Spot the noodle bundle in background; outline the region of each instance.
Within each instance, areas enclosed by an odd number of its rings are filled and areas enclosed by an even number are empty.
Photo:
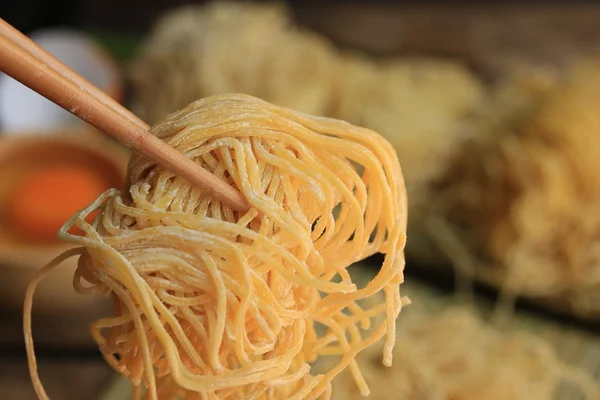
[[[515,314],[508,323],[498,324],[489,320],[488,315],[492,303],[481,298],[477,303],[465,303],[452,294],[444,294],[428,285],[408,279],[402,287],[404,293],[410,297],[412,304],[404,310],[398,322],[397,343],[394,352],[394,365],[390,368],[383,367],[378,360],[381,344],[369,348],[357,357],[366,381],[372,389],[370,398],[380,400],[595,400],[600,398],[600,343],[594,335],[573,328],[561,327],[543,318],[525,313]],[[363,399],[353,386],[351,374],[344,372],[333,383],[332,400]],[[367,281],[373,276],[373,269],[358,264],[349,271],[356,282]],[[326,368],[336,360],[323,359],[318,362],[315,369]],[[375,296],[364,301],[364,307],[380,300]]]
[[[253,95],[275,104],[310,114],[325,115],[328,105],[334,71],[335,57],[330,45],[322,38],[293,26],[283,6],[226,3],[210,3],[204,7],[188,6],[165,15],[159,22],[141,50],[141,55],[131,66],[131,78],[135,88],[141,116],[149,123],[156,123],[172,112],[185,106],[196,99],[217,94],[236,92]]]
[[[465,126],[471,116],[485,100],[485,92],[483,84],[460,64],[444,60],[400,58],[390,61],[374,61],[364,57],[352,56],[342,56],[339,61],[335,90],[332,95],[332,116],[378,131],[392,143],[403,165],[411,207],[416,206],[427,200],[430,183],[441,177],[457,147],[466,137]]]
[[[370,393],[355,360],[358,353],[382,340],[381,363],[391,366],[396,330],[395,321],[407,299],[399,295],[403,276],[407,213],[406,194],[400,165],[392,146],[376,132],[341,121],[294,112],[246,95],[229,94],[209,97],[192,103],[152,128],[152,133],[221,179],[240,190],[252,207],[246,212],[238,212],[137,154],[130,161],[125,191],[109,190],[67,223],[59,232],[60,239],[81,246],[63,254],[36,275],[28,290],[25,305],[25,335],[33,384],[40,399],[48,399],[38,375],[31,329],[31,308],[36,284],[65,258],[80,255],[74,287],[80,294],[93,293],[113,297],[116,315],[92,323],[92,334],[108,364],[133,383],[135,399],[330,399],[332,379],[346,368],[350,370],[360,394]],[[385,258],[378,275],[364,285],[356,286],[346,267],[379,251]],[[323,373],[311,374],[311,364],[325,356],[338,356],[342,358]],[[378,294],[383,295],[365,307],[357,303]],[[85,217],[99,209],[100,214],[90,224]],[[85,233],[80,236],[68,232],[74,225]]]
[[[600,230],[600,118],[597,108],[600,97],[600,64],[596,58],[577,62],[564,74],[556,76],[524,97],[515,95],[519,90],[512,88],[513,100],[524,100],[511,112],[501,115],[502,107],[497,108],[496,120],[476,138],[465,144],[436,193],[438,203],[431,215],[438,215],[438,224],[432,224],[432,232],[440,222],[449,227],[446,237],[438,237],[452,260],[459,264],[458,254],[467,251],[475,266],[475,276],[504,288],[507,294],[520,295],[548,302],[553,306],[596,321],[600,318],[600,243],[598,234]],[[451,236],[461,239],[458,246],[447,246]]]
[[[359,358],[366,381],[373,384],[371,398],[383,400],[547,400],[567,399],[597,400],[600,396],[600,387],[592,374],[580,367],[574,367],[562,361],[548,343],[531,334],[523,332],[502,332],[481,319],[476,309],[454,306],[434,312],[408,310],[400,323],[397,345],[394,355],[394,367],[386,368],[377,363],[377,347],[359,354]],[[353,388],[349,373],[345,373],[334,381],[332,399],[337,400],[363,399]],[[421,299],[411,295],[412,299],[418,303]]]

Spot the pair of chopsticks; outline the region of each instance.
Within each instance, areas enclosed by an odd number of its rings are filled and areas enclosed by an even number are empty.
[[[149,126],[117,102],[35,43],[5,21],[0,18],[0,70],[64,109],[103,132],[111,136],[123,144],[156,162],[164,168],[185,178],[191,183],[208,191],[210,195],[240,211],[248,210],[248,203],[241,193],[148,132]]]

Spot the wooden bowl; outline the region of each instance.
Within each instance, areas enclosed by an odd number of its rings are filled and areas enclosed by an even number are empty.
[[[5,214],[7,194],[22,177],[36,168],[63,160],[67,157],[70,162],[77,162],[105,173],[112,187],[122,187],[128,160],[128,151],[96,132],[85,129],[78,129],[49,135],[18,135],[0,138],[0,277],[0,307],[10,311],[16,311],[22,308],[26,287],[36,272],[59,254],[73,246],[59,241],[44,243],[37,243],[17,236],[1,216]],[[72,287],[73,274],[76,268],[77,256],[65,262],[57,268],[39,285],[34,298],[34,314],[65,315],[82,312],[86,313],[89,309],[107,301],[96,296],[83,296],[76,293]]]

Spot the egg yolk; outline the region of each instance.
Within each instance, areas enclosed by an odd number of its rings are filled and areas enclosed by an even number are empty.
[[[66,164],[43,168],[24,177],[13,189],[7,199],[6,209],[8,223],[15,234],[29,240],[40,241],[50,241],[55,240],[57,231],[71,216],[94,201],[99,195],[109,188],[109,184],[103,176],[88,168]],[[75,228],[71,233],[80,234]],[[88,221],[93,219],[93,215],[89,215]]]

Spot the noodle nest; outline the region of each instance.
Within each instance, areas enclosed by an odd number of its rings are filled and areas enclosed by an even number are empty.
[[[600,170],[600,115],[595,108],[600,98],[600,76],[598,72],[598,59],[577,62],[565,75],[548,79],[533,75],[525,87],[522,81],[513,84],[506,99],[513,98],[515,107],[509,110],[499,107],[495,121],[488,116],[483,121],[488,124],[480,136],[464,145],[435,193],[439,201],[434,213],[450,228],[445,239],[447,245],[451,235],[461,239],[461,246],[444,246],[455,264],[466,264],[465,259],[459,260],[459,253],[469,252],[475,276],[502,287],[508,296],[525,295],[583,317],[596,318],[600,315],[600,248],[597,243],[600,230],[599,208],[600,188],[598,177]]]
[[[484,322],[471,307],[452,306],[436,312],[412,309],[401,320],[397,346],[394,352],[394,367],[386,369],[376,362],[376,354],[379,349],[375,346],[360,354],[358,358],[367,382],[377,382],[371,395],[374,399],[441,400],[546,400],[562,398],[569,399],[595,400],[600,398],[600,388],[591,374],[581,368],[571,366],[561,361],[552,347],[543,340],[524,332],[503,332]],[[362,398],[353,388],[350,376],[345,373],[333,383],[333,400],[350,400]],[[568,396],[564,391],[568,386]]]
[[[403,280],[406,221],[406,195],[400,166],[392,146],[375,132],[332,119],[308,116],[246,95],[229,95],[206,97],[173,114],[152,129],[153,134],[224,181],[239,189],[252,206],[248,212],[241,214],[139,155],[131,158],[128,174],[128,187],[124,192],[110,191],[73,218],[58,233],[63,240],[82,246],[51,262],[30,285],[26,301],[25,329],[33,381],[39,398],[47,398],[37,374],[31,334],[31,304],[36,283],[64,258],[81,253],[73,285],[79,293],[98,293],[113,297],[116,315],[93,323],[92,332],[107,362],[136,385],[136,397],[155,399],[311,399],[331,397],[331,379],[348,367],[363,395],[369,392],[354,356],[385,336],[382,363],[391,366],[397,316],[408,301],[400,296],[399,287]],[[377,251],[386,254],[381,270],[366,286],[358,289],[345,268]],[[327,355],[342,355],[340,362],[322,374],[311,375],[310,364]],[[381,293],[384,299],[365,308],[359,301]],[[97,209],[102,211],[90,225],[84,219]],[[78,236],[67,233],[74,224],[86,233]]]
[[[133,62],[130,75],[135,87],[141,115],[147,121],[154,123],[161,120],[168,114],[199,98],[219,94],[235,92],[244,93],[258,97],[275,104],[310,114],[325,115],[328,106],[335,61],[334,54],[327,41],[306,31],[293,27],[284,7],[276,5],[225,3],[212,3],[202,7],[190,6],[179,9],[164,16],[159,22],[146,42],[138,59]]]

